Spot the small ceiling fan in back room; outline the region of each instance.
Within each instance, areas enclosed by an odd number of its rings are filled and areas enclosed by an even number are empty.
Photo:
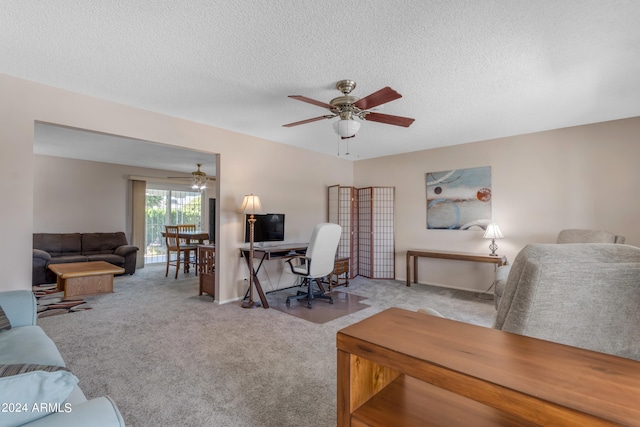
[[[172,179],[191,179],[192,183],[192,188],[195,189],[201,190],[205,189],[208,180],[215,180],[215,177],[209,176],[205,173],[200,170],[202,164],[197,164],[197,171],[191,172],[192,177],[187,177],[183,176],[179,177],[166,177]]]
[[[337,117],[341,119],[333,124],[337,134],[343,139],[353,138],[361,126],[360,122],[356,118],[364,120],[399,126],[408,127],[413,123],[415,119],[373,112],[371,109],[402,97],[399,93],[389,87],[385,87],[361,99],[350,95],[351,91],[357,86],[354,80],[340,80],[335,86],[343,95],[335,98],[327,103],[299,95],[290,95],[291,98],[328,109],[331,114],[282,125],[286,128],[322,120]]]

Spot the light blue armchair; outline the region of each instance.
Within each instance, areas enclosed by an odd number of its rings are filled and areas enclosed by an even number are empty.
[[[124,421],[114,402],[108,396],[87,400],[77,383],[78,379],[68,369],[59,369],[66,366],[55,344],[36,323],[37,312],[35,299],[32,292],[25,290],[0,292],[0,305],[11,325],[11,329],[0,331],[0,372],[4,371],[8,376],[0,376],[0,403],[6,406],[7,411],[0,412],[0,427],[27,426],[31,427],[54,426],[82,426],[105,427],[124,426]]]

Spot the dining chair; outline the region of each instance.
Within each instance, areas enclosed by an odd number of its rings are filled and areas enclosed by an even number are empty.
[[[179,226],[167,225],[165,228],[165,238],[167,250],[167,260],[165,277],[169,276],[168,275],[170,265],[175,265],[176,269],[175,278],[177,279],[181,263],[185,263],[186,264],[191,262],[190,255],[193,251],[195,257],[196,275],[197,273],[197,245],[187,244],[183,244],[179,236]],[[176,257],[173,261],[171,257],[172,253],[176,253]]]
[[[180,243],[181,247],[191,246],[195,246],[196,250],[193,251],[193,256],[190,250],[185,253],[185,258],[189,259],[190,263],[196,267],[196,275],[198,275],[198,266],[197,247],[197,243],[192,242],[192,238],[188,237],[180,237]],[[195,224],[177,224],[179,236],[183,233],[195,233],[197,229]]]
[[[196,225],[194,224],[177,224],[179,234],[180,233],[195,233],[196,229]],[[181,243],[184,244],[191,244],[191,239],[189,238],[184,237],[180,237]]]

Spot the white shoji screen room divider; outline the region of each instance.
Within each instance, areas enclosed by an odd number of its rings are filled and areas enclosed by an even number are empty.
[[[328,192],[329,204],[329,222],[339,223],[343,229],[338,251],[338,257],[350,257],[350,278],[360,275],[368,278],[395,279],[394,209],[395,187],[374,187],[358,188],[342,186],[330,186]]]
[[[342,233],[338,248],[337,257],[342,258],[349,257],[349,278],[355,277],[358,273],[357,229],[358,225],[358,218],[357,214],[358,208],[356,189],[352,187],[338,186],[330,186],[328,190],[329,198],[329,222],[336,223],[342,226]]]

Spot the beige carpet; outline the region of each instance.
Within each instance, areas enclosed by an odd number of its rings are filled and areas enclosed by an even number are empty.
[[[81,388],[89,398],[109,395],[116,403],[129,427],[163,426],[268,427],[336,427],[336,332],[391,306],[413,310],[430,307],[453,319],[490,327],[495,314],[492,301],[477,300],[473,293],[421,285],[406,286],[400,281],[355,278],[347,289],[342,287],[338,290],[363,300],[369,306],[320,325],[273,309],[241,309],[239,301],[218,306],[209,296],[198,296],[198,280],[194,275],[164,278],[164,267],[146,267],[129,276],[115,277],[114,293],[86,297],[93,310],[38,319],[38,323],[57,345],[70,370],[79,378]],[[311,311],[326,303],[318,300]]]

